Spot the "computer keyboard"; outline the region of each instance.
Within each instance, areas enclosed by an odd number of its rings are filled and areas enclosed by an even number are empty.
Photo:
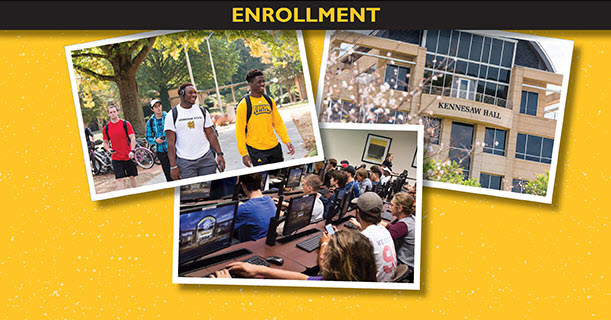
[[[297,243],[297,247],[308,252],[311,252],[319,248],[319,242],[322,235],[321,233],[320,233],[315,236],[307,239],[301,242]]]
[[[270,267],[270,265],[266,260],[259,256],[256,255],[242,261],[243,262],[249,263],[255,265],[260,265],[268,267]],[[240,277],[232,272],[230,272],[231,277],[233,278],[237,278]],[[211,273],[204,276],[205,278],[209,278],[211,275],[215,275],[215,271]]]
[[[243,261],[244,262],[249,263],[255,265],[260,265],[264,266],[269,267],[270,265],[266,260],[259,256],[257,256],[255,255]]]
[[[355,229],[355,230],[359,229],[358,226],[357,226],[351,222],[349,221],[345,223],[344,226],[351,229]]]

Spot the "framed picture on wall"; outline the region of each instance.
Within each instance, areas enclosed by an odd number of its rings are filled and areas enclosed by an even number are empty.
[[[362,158],[362,162],[371,163],[381,165],[384,161],[390,149],[392,138],[385,137],[372,134],[368,134],[363,153]]]

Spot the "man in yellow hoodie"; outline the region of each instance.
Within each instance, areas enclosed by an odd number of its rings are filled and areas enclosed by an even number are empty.
[[[286,127],[278,111],[274,101],[264,94],[265,88],[265,80],[262,71],[254,69],[247,72],[246,79],[250,88],[250,93],[243,98],[237,106],[236,125],[236,135],[238,150],[242,157],[244,165],[249,167],[279,162],[284,160],[281,146],[276,137],[274,130],[288,149],[288,154],[292,156],[295,152],[294,148],[290,141]]]

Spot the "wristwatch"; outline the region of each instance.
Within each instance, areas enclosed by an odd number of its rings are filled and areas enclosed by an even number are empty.
[[[224,156],[224,153],[222,152],[220,152],[216,155]]]

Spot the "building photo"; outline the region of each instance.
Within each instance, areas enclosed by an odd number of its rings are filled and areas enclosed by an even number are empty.
[[[419,124],[425,125],[425,159],[424,170],[425,186],[435,187],[550,203],[552,195],[572,53],[572,41],[496,31],[430,30],[327,31],[325,54],[326,67],[321,73],[318,102],[320,122]]]

